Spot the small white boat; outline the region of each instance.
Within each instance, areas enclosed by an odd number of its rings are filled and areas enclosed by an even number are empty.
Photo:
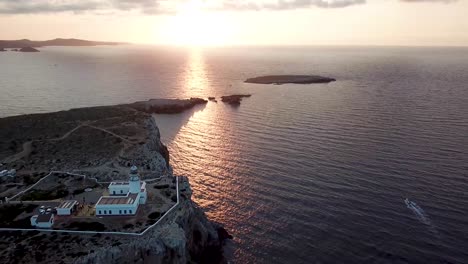
[[[406,197],[405,202],[408,207],[415,207],[416,205],[416,203],[411,201],[407,198]]]

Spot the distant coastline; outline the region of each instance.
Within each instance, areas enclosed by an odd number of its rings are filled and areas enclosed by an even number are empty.
[[[128,44],[130,43],[116,42],[92,41],[88,40],[76,39],[73,38],[69,39],[59,38],[51,40],[39,41],[35,41],[27,39],[15,40],[0,40],[0,49],[11,48],[39,47],[54,46],[88,46],[109,45],[119,45]]]

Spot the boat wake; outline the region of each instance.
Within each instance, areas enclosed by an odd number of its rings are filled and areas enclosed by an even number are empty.
[[[437,227],[433,224],[428,216],[422,208],[414,202],[410,201],[407,197],[407,199],[405,199],[405,203],[409,209],[413,212],[420,222],[421,222],[426,225],[431,232],[432,233],[436,236],[440,238],[440,235],[436,228]]]

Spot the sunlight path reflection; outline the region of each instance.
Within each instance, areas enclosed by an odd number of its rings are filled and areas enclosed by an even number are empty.
[[[188,59],[184,77],[183,78],[184,83],[183,86],[185,89],[185,94],[192,96],[206,97],[211,90],[209,79],[205,67],[205,63],[203,55],[203,51],[199,48],[194,48],[189,51],[190,53]]]

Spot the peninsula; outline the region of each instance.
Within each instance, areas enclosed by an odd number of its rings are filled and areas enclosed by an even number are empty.
[[[0,233],[5,239],[0,245],[0,263],[113,263],[223,263],[222,246],[224,239],[231,237],[221,226],[208,220],[204,213],[191,199],[192,192],[187,178],[173,174],[167,147],[160,140],[159,128],[151,114],[153,110],[173,113],[193,107],[202,101],[193,98],[185,100],[150,100],[149,107],[143,107],[144,102],[111,106],[82,108],[51,113],[14,116],[0,119],[0,201]]]
[[[315,75],[268,75],[266,76],[262,76],[258,77],[250,78],[245,81],[246,83],[265,84],[278,84],[278,85],[290,83],[295,84],[304,84],[323,83],[327,83],[332,82],[337,80],[332,78]]]
[[[52,40],[39,41],[35,41],[27,39],[15,40],[0,40],[0,49],[5,48],[17,48],[34,47],[57,46],[86,46],[109,45],[118,45],[126,43],[114,42],[92,41],[87,40],[75,39],[72,38],[70,39],[57,38]]]

